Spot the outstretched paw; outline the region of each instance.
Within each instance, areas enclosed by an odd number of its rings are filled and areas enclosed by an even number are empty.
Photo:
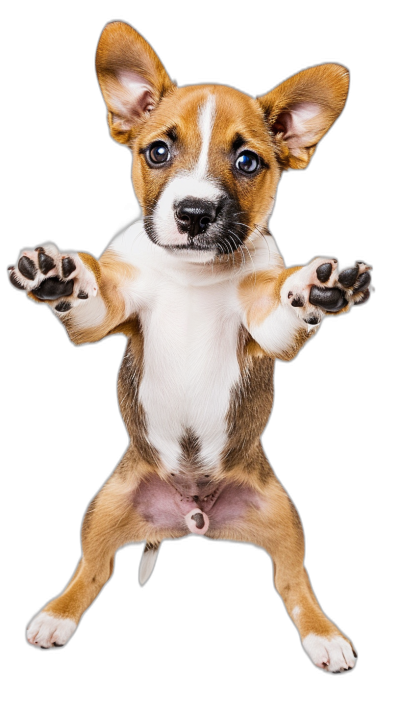
[[[77,253],[61,253],[55,245],[49,243],[35,249],[22,251],[16,266],[9,267],[9,275],[11,283],[17,288],[25,290],[36,299],[52,303],[52,307],[59,313],[68,312],[74,304],[96,295],[99,290],[93,273],[88,270]]]
[[[281,293],[282,301],[295,309],[299,317],[310,326],[317,326],[321,321],[323,316],[330,313],[336,313],[347,310],[351,305],[365,303],[370,294],[369,287],[371,280],[370,271],[371,267],[359,260],[355,266],[344,270],[339,273],[337,259],[317,258],[304,267],[292,273],[283,285]]]

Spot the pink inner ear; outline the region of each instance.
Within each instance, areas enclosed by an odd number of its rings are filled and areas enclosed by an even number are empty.
[[[137,117],[153,109],[155,105],[152,86],[143,79],[143,77],[135,73],[125,70],[117,74],[118,86],[114,88],[113,97],[115,109],[122,117],[129,118]]]
[[[316,119],[322,112],[322,108],[317,104],[309,102],[302,102],[294,105],[289,109],[280,113],[273,127],[274,133],[281,133],[289,148],[295,149],[312,145],[317,140],[317,136],[320,130],[320,122]]]

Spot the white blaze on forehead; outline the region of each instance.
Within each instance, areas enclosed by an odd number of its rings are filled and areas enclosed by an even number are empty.
[[[208,177],[208,160],[216,106],[215,96],[210,95],[199,109],[197,119],[201,137],[201,146],[196,165],[190,170],[182,170],[179,174],[175,174],[166,185],[159,198],[154,214],[154,224],[158,241],[162,245],[185,245],[188,241],[187,234],[178,232],[174,214],[176,204],[187,197],[191,197],[216,202],[221,198],[222,193],[215,181]]]
[[[200,179],[207,175],[208,159],[209,149],[215,117],[215,106],[216,108],[215,96],[210,95],[205,103],[200,107],[198,115],[198,124],[200,131],[202,141],[200,154],[196,168],[196,173]]]
[[[188,234],[179,232],[175,220],[175,205],[187,197],[192,197],[217,202],[222,193],[219,189],[211,180],[197,178],[196,172],[182,172],[173,178],[166,185],[158,201],[154,214],[154,224],[158,241],[162,245],[183,245],[188,243]]]

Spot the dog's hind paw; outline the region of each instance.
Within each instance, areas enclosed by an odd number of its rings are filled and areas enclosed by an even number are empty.
[[[321,636],[314,634],[310,634],[302,640],[303,647],[310,658],[315,665],[332,673],[341,673],[353,669],[355,666],[357,656],[349,642],[343,637],[338,635],[331,637]]]
[[[60,618],[43,611],[36,616],[32,620],[27,629],[27,639],[30,644],[35,645],[43,649],[47,649],[51,647],[60,647],[66,644],[76,629],[77,625],[74,621],[68,618]]]
[[[98,291],[98,287],[94,275],[85,265],[77,253],[61,253],[54,244],[49,243],[32,250],[22,250],[16,265],[9,268],[9,275],[11,283],[16,287],[27,291],[29,295],[41,301],[50,302],[58,313],[68,312],[73,305],[96,295]]]
[[[337,259],[317,258],[307,265],[292,273],[283,284],[281,291],[281,298],[284,304],[289,305],[296,310],[298,317],[310,326],[317,326],[325,315],[347,311],[351,305],[365,303],[370,294],[369,287],[371,280],[370,271],[371,267],[360,261],[353,267],[344,270],[339,273]]]

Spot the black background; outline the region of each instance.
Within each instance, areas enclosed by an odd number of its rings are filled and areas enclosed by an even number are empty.
[[[215,687],[214,706],[230,693],[247,695],[249,709],[276,696],[286,700],[295,682],[300,699],[320,691],[347,697],[367,683],[376,663],[371,637],[377,625],[374,605],[378,574],[374,563],[380,545],[371,514],[378,508],[376,431],[380,378],[382,287],[378,251],[381,247],[379,190],[372,180],[376,155],[371,152],[371,85],[376,83],[377,70],[360,27],[345,17],[321,17],[312,31],[305,17],[268,9],[217,18],[207,6],[156,10],[105,3],[106,11],[57,11],[50,15],[33,14],[11,19],[14,55],[5,79],[10,82],[6,113],[10,195],[5,208],[13,225],[4,244],[4,268],[16,260],[19,250],[51,239],[62,249],[85,250],[97,256],[120,229],[140,214],[130,183],[130,153],[109,139],[103,103],[93,71],[94,52],[101,29],[111,19],[124,19],[136,27],[154,46],[171,75],[180,84],[208,81],[227,83],[255,95],[263,93],[298,70],[325,61],[339,61],[350,68],[352,80],[349,101],[342,117],[323,141],[306,172],[288,172],[282,179],[271,227],[287,265],[307,262],[317,254],[338,257],[342,268],[361,258],[373,264],[377,291],[368,305],[338,319],[326,320],[317,336],[291,364],[277,364],[275,408],[264,438],[266,451],[277,473],[299,509],[306,533],[308,569],[317,595],[326,613],[352,638],[361,658],[353,674],[332,678],[314,669],[304,654],[295,631],[273,587],[270,559],[255,547],[190,538],[163,545],[154,575],[143,590],[137,584],[141,544],[120,550],[113,579],[83,619],[79,631],[65,650],[45,654],[25,645],[24,628],[31,617],[66,584],[79,557],[79,529],[85,507],[113,469],[128,443],[116,402],[116,376],[124,348],[124,337],[114,337],[94,346],[74,347],[47,308],[36,305],[5,284],[4,334],[7,480],[9,491],[3,508],[10,512],[11,532],[7,549],[12,586],[8,606],[10,633],[6,638],[16,646],[21,670],[65,683],[72,676],[88,693],[106,677],[114,691],[131,696],[165,674],[170,684],[166,700],[175,702],[183,683],[190,684],[196,702],[202,703],[211,684]]]

